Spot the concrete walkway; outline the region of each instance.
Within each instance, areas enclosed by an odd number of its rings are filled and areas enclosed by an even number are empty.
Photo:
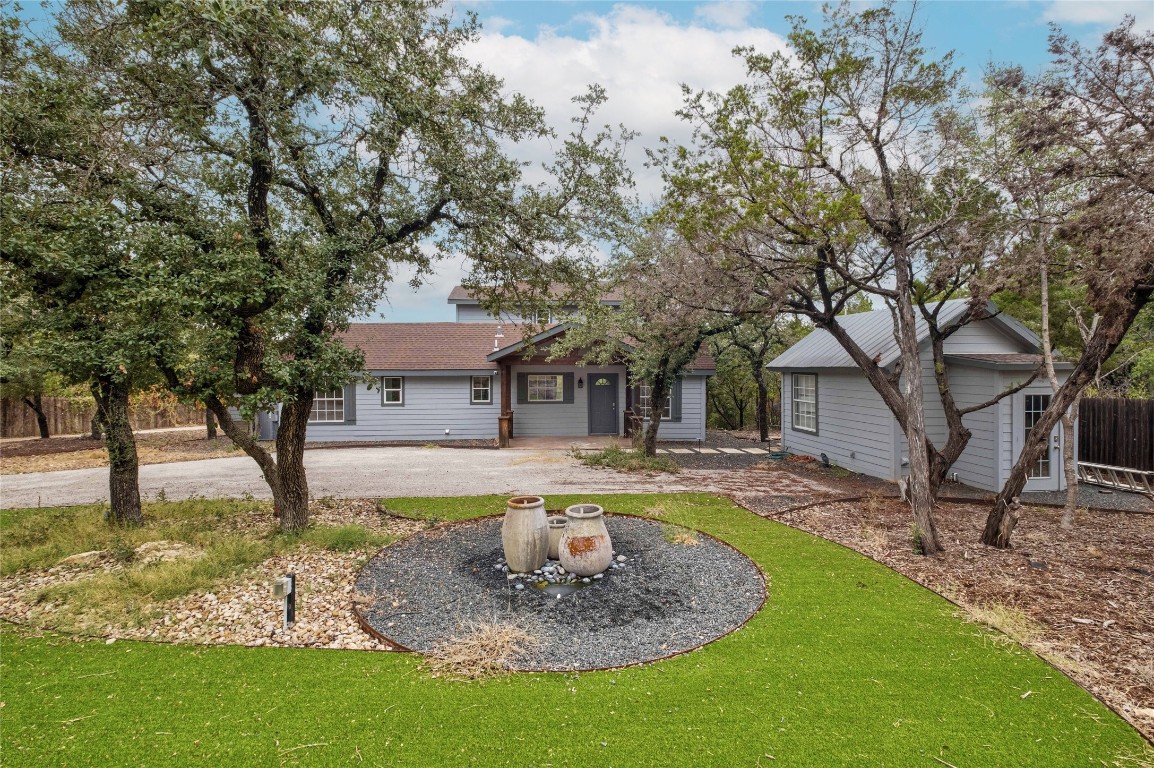
[[[574,460],[566,450],[498,450],[403,447],[316,449],[305,452],[311,496],[344,498],[569,493],[651,492],[704,490],[699,482],[673,475],[660,475],[649,478],[587,467]],[[238,497],[248,494],[258,498],[270,498],[270,492],[253,460],[245,456],[146,466],[140,468],[140,486],[143,497],[153,499],[162,491],[168,499]],[[0,476],[0,507],[9,508],[97,503],[108,499],[108,469],[99,468]]]

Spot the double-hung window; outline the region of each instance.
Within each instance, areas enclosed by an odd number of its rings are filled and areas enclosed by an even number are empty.
[[[382,406],[400,406],[404,404],[404,377],[396,377],[386,376],[381,378]]]
[[[560,374],[528,374],[527,381],[527,401],[531,403],[564,402],[564,376]]]
[[[652,389],[650,384],[646,383],[639,383],[637,391],[638,397],[638,405],[641,416],[643,420],[648,420],[651,418],[652,406]],[[668,420],[672,418],[672,403],[674,394],[672,388],[667,398],[661,416],[661,420]]]
[[[492,401],[492,377],[483,375],[471,377],[470,398],[470,404],[490,404]]]
[[[321,423],[344,422],[345,418],[344,411],[344,392],[342,388],[330,391],[319,391],[315,393],[309,421],[313,423]]]
[[[818,429],[817,414],[817,374],[795,373],[792,376],[792,425],[795,430],[817,433]]]

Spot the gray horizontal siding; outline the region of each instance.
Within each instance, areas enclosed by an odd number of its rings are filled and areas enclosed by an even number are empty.
[[[796,431],[792,426],[792,370],[783,371],[782,440],[783,448],[793,453],[818,457],[824,452],[834,464],[868,475],[893,480],[893,418],[880,397],[859,371],[819,369],[799,372],[817,372],[818,434]]]
[[[456,307],[456,322],[461,323],[493,323],[495,318],[479,305],[470,305],[458,304]]]
[[[553,436],[570,437],[585,436],[589,435],[588,386],[575,390],[573,403],[521,403],[517,401],[516,385],[513,389],[513,437],[538,436]],[[574,366],[526,365],[511,367],[514,386],[520,373],[574,373],[574,380],[581,378],[586,379],[600,371],[618,373],[618,434],[622,433],[624,421],[625,387],[625,368],[621,366],[598,368]]]
[[[478,305],[467,305],[457,304],[456,309],[456,322],[463,323],[495,323],[494,316]],[[509,312],[502,312],[499,317],[499,322],[520,325],[525,323],[524,318],[517,313]]]
[[[963,416],[963,422],[972,433],[966,448],[950,470],[957,473],[959,482],[985,490],[996,490],[1000,486],[997,473],[998,429],[998,413],[996,408],[989,408]],[[950,364],[948,382],[958,407],[965,408],[986,401],[995,395],[1000,377],[996,371],[979,367]],[[931,352],[923,348],[922,368],[925,424],[927,435],[937,449],[943,449],[948,439],[948,426],[935,379]],[[908,457],[908,444],[899,427],[895,445],[899,453],[900,475],[908,475],[908,463],[902,464]],[[988,339],[984,351],[990,351],[993,345]],[[1001,334],[994,328],[991,333]]]
[[[379,385],[370,390],[362,383],[357,384],[356,401],[356,425],[317,424],[308,426],[307,439],[314,442],[342,441],[417,440],[464,440],[497,438],[500,403],[500,377],[493,378],[493,403],[486,405],[470,405],[470,376],[435,377],[405,376],[404,406],[382,406]]]
[[[1033,353],[1037,351],[1008,336],[1004,331],[1000,330],[993,321],[983,320],[966,325],[950,336],[944,343],[944,353],[949,354]]]
[[[997,470],[999,430],[999,409],[997,405],[963,416],[963,423],[973,433],[964,451],[950,470],[957,473],[959,481],[969,486],[986,490],[997,490],[999,486]],[[949,370],[951,390],[959,407],[964,408],[979,404],[995,396],[999,390],[1000,376],[996,371],[975,367],[952,365]]]
[[[702,376],[686,376],[681,382],[682,400],[680,421],[662,420],[658,430],[659,440],[674,441],[704,441],[705,435],[707,378]]]
[[[921,370],[923,390],[924,414],[927,436],[936,446],[940,447],[945,443],[948,433],[944,411],[938,391],[931,350],[923,349],[921,359]]]

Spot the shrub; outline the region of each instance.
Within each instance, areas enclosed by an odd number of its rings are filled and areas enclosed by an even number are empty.
[[[648,457],[638,451],[630,451],[624,450],[617,446],[612,445],[602,450],[596,451],[582,451],[575,448],[572,453],[574,457],[588,466],[608,468],[626,472],[659,472],[676,473],[680,471],[676,463],[667,457],[662,456]]]

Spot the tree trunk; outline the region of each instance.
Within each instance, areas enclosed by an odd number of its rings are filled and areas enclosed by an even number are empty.
[[[212,410],[206,408],[206,416],[205,420],[207,436],[207,440],[214,440],[217,436],[217,425]]]
[[[1074,450],[1074,429],[1081,395],[1080,393],[1070,410],[1062,416],[1063,452],[1063,469],[1067,484],[1067,498],[1061,522],[1063,528],[1069,530],[1074,528],[1074,519],[1078,503],[1079,487]]]
[[[110,509],[106,518],[110,523],[120,525],[140,525],[143,521],[138,481],[138,456],[129,417],[129,396],[131,387],[128,380],[120,377],[99,376],[92,382],[91,389],[105,434],[105,443],[109,458],[109,473]]]
[[[1078,481],[1073,452],[1073,430],[1076,417],[1077,407],[1081,394],[1079,393],[1070,409],[1061,416],[1063,440],[1063,469],[1067,485],[1067,497],[1061,521],[1062,528],[1068,530],[1073,528],[1078,496]],[[1060,386],[1054,365],[1051,334],[1048,267],[1045,250],[1047,240],[1048,230],[1044,229],[1037,238],[1040,261],[1041,301],[1041,335],[1042,349],[1047,376],[1053,392],[1057,392]]]
[[[97,409],[92,418],[90,424],[90,431],[89,438],[98,441],[103,440],[103,428],[100,417],[100,411],[98,406]]]
[[[643,443],[643,454],[648,457],[654,457],[656,454],[656,447],[660,423],[660,415],[658,412],[658,418],[651,417],[649,422],[646,426]],[[654,397],[651,402],[656,403],[658,398]],[[662,408],[665,406],[662,402]]]
[[[651,387],[649,422],[646,427],[643,445],[643,452],[645,456],[652,457],[656,455],[656,448],[661,417],[668,399],[671,387],[668,379],[664,374],[660,374],[655,377]]]
[[[25,397],[23,401],[34,413],[36,417],[40,439],[46,439],[50,437],[48,420],[43,410],[42,396],[39,392],[29,398]]]
[[[897,339],[901,352],[906,422],[905,429],[908,450],[909,472],[907,495],[914,520],[913,543],[916,551],[926,556],[945,551],[940,541],[934,516],[928,439],[925,426],[923,381],[912,295],[912,276],[905,250],[898,244],[893,245],[897,275]]]
[[[1026,438],[1022,451],[997,497],[988,516],[982,539],[982,543],[999,548],[1009,548],[1017,519],[1017,501],[1027,481],[1030,468],[1035,464],[1043,449],[1048,449],[1048,435],[1063,414],[1073,407],[1083,390],[1094,378],[1103,362],[1114,352],[1136,315],[1149,300],[1151,294],[1149,290],[1137,295],[1125,310],[1106,314],[1087,343],[1081,358],[1070,375],[1052,398],[1049,407],[1043,412]]]
[[[275,460],[256,438],[234,422],[225,405],[215,396],[209,395],[204,401],[215,415],[222,430],[239,447],[257,462],[273,496],[274,513],[278,518],[281,529],[285,531],[297,531],[307,527],[309,519],[307,479],[303,465],[303,452],[309,415],[312,409],[313,393],[309,392],[301,396],[299,402],[283,404],[280,424],[276,440],[277,454]]]
[[[307,527],[309,522],[309,496],[306,472],[303,465],[303,458],[308,420],[312,409],[313,395],[310,391],[307,396],[294,402],[284,404],[281,411],[281,419],[276,437],[277,461],[281,483],[280,516],[282,529],[288,531],[299,531]]]

